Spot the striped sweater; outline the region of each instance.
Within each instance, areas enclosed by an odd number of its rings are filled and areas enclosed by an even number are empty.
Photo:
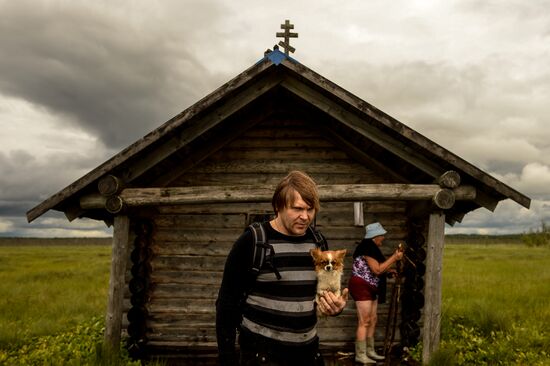
[[[244,328],[253,333],[272,339],[279,344],[297,346],[309,344],[317,339],[316,318],[314,303],[316,288],[316,276],[309,250],[316,247],[313,236],[308,229],[304,236],[287,236],[274,230],[269,223],[263,223],[268,243],[274,247],[275,257],[273,261],[282,278],[278,280],[271,269],[264,266],[252,284],[247,279],[251,278],[250,270],[253,252],[253,233],[248,229],[236,241],[227,258],[221,285],[216,304],[216,332],[221,364],[230,364],[229,360],[235,357],[235,340],[237,328]]]
[[[273,230],[268,222],[264,226],[269,244],[273,246],[275,254],[273,263],[281,275],[281,279],[277,279],[272,269],[264,265],[260,272],[247,297],[244,304],[242,326],[252,332],[288,345],[298,345],[310,343],[316,336],[316,315],[314,305],[317,282],[312,260],[309,251],[317,246],[309,234],[299,237],[287,236]]]

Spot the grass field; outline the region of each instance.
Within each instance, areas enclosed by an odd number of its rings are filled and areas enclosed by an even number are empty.
[[[550,247],[529,248],[520,244],[474,244],[454,243],[445,246],[443,274],[443,309],[441,351],[434,356],[432,365],[550,365],[550,332],[547,328],[550,323]],[[93,332],[101,332],[101,324],[106,305],[111,250],[107,240],[89,241],[74,246],[69,242],[47,240],[45,246],[37,245],[40,241],[26,243],[0,240],[0,365],[18,352],[23,355],[28,345],[48,336],[63,334],[55,344],[88,332],[87,328],[77,328],[78,324],[89,324],[94,318]],[[28,364],[41,364],[36,353]],[[40,343],[46,348],[55,348],[49,341]]]
[[[106,307],[111,249],[105,245],[48,245],[44,246],[32,245],[2,245],[0,249],[0,348],[25,344],[32,337],[59,333],[93,317],[103,314]]]
[[[455,317],[476,314],[481,317],[493,317],[493,322],[504,328],[513,321],[525,322],[533,321],[537,324],[550,324],[550,248],[546,247],[529,248],[521,245],[446,245],[443,266],[443,308],[445,317]],[[484,320],[473,317],[475,321]]]
[[[515,244],[474,245],[470,244],[446,244],[443,265],[442,328],[441,365],[461,364],[470,365],[550,365],[550,331],[547,326],[550,322],[550,247],[531,247]]]

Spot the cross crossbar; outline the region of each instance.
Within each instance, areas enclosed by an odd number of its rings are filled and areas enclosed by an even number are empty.
[[[279,41],[279,45],[283,47],[285,51],[284,53],[288,56],[290,52],[294,53],[295,52],[295,48],[291,46],[290,47],[289,39],[292,38],[298,38],[298,33],[292,32],[290,32],[290,29],[294,29],[294,25],[289,22],[291,21],[287,20],[286,19],[284,24],[281,24],[281,29],[285,30],[283,31],[285,32],[276,32],[276,37],[279,37],[284,38],[284,41]]]

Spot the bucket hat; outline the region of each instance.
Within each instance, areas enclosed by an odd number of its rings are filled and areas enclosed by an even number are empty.
[[[379,222],[375,222],[375,223],[368,224],[366,227],[366,233],[365,237],[366,239],[370,239],[376,237],[376,236],[385,235],[387,232]]]

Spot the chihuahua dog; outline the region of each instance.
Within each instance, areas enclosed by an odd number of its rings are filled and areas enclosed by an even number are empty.
[[[323,293],[325,291],[331,291],[337,296],[341,296],[341,278],[343,273],[344,263],[344,258],[346,253],[346,249],[333,251],[322,251],[317,248],[309,251],[313,259],[318,281],[317,286],[316,302],[319,304],[319,298]],[[317,308],[317,315],[322,316],[318,307]]]

